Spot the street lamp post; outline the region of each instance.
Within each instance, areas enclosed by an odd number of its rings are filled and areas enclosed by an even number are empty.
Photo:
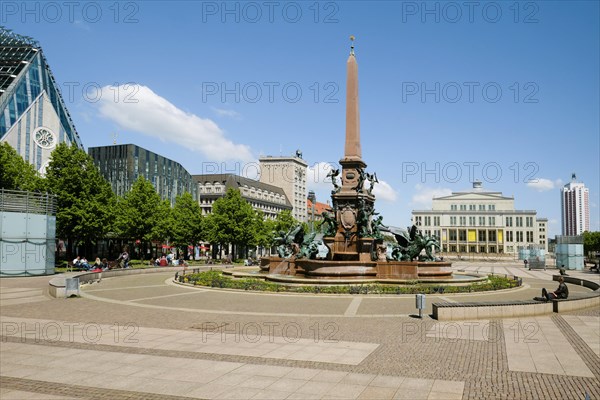
[[[313,190],[310,190],[308,194],[308,198],[311,202],[311,233],[313,233],[315,229],[314,230],[315,214],[315,208],[316,196]]]

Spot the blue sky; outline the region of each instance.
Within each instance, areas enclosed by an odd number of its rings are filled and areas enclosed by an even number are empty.
[[[377,207],[389,225],[408,226],[411,210],[429,208],[432,196],[468,189],[473,178],[481,180],[487,189],[514,196],[517,209],[534,209],[550,220],[550,235],[560,234],[560,186],[569,181],[572,172],[589,187],[592,229],[599,230],[599,36],[599,3],[594,1],[492,2],[481,1],[470,6],[464,2],[359,1],[317,2],[83,2],[74,2],[71,9],[62,2],[2,2],[0,24],[40,42],[86,148],[111,144],[116,131],[118,143],[135,143],[179,162],[193,174],[205,172],[253,172],[254,161],[261,155],[290,155],[299,147],[314,173],[310,180],[320,202],[327,199],[331,184],[322,183],[325,173],[322,163],[336,163],[342,157],[345,128],[345,78],[350,35],[355,35],[360,84],[361,135],[364,160],[380,179]]]

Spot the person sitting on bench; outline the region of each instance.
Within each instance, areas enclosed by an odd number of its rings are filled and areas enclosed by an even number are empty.
[[[535,297],[534,300],[541,301],[547,301],[557,299],[567,299],[569,294],[568,286],[564,283],[564,279],[562,276],[558,278],[559,285],[556,291],[549,293],[544,287],[542,290],[542,297]]]
[[[559,269],[560,275],[567,276],[568,276],[568,273],[567,275],[566,270],[564,265],[563,263]]]

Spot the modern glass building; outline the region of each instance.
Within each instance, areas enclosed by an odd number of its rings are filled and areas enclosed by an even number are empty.
[[[58,143],[73,143],[82,148],[81,141],[65,105],[59,90],[38,42],[28,37],[18,35],[0,26],[0,142],[6,142],[16,149],[19,154],[39,171],[44,174],[51,153]]]
[[[140,147],[133,144],[124,144],[96,147],[90,147],[87,152],[94,160],[101,173],[111,185],[114,193],[121,197],[130,190],[134,182],[141,176],[151,182],[163,200],[167,199],[173,205],[177,196],[188,191],[196,199],[196,186],[193,182],[192,177],[181,164]]]

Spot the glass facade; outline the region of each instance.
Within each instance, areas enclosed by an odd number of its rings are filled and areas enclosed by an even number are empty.
[[[110,183],[114,193],[119,196],[125,195],[131,188],[134,182],[141,176],[153,184],[157,192],[163,200],[169,200],[173,205],[176,197],[186,192],[191,193],[195,199],[197,188],[192,180],[192,176],[179,163],[132,144],[90,147],[88,152],[104,177]]]
[[[5,141],[12,145],[24,159],[30,162],[39,170],[48,159],[51,151],[60,142],[73,143],[82,148],[81,141],[39,44],[32,39],[15,34],[5,28],[0,28],[0,99],[0,141]],[[36,136],[44,138],[41,145]],[[39,129],[46,129],[40,136]]]

